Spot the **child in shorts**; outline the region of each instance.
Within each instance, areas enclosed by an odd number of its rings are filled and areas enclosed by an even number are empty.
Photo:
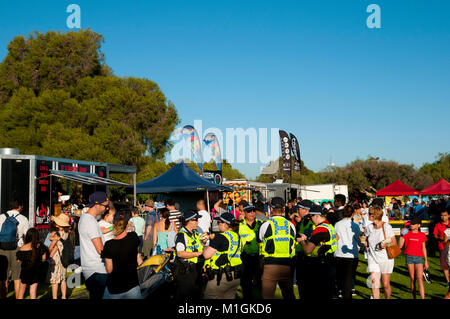
[[[399,248],[405,247],[404,253],[410,277],[410,283],[413,299],[416,299],[416,280],[418,283],[421,299],[425,299],[425,291],[423,281],[423,270],[428,268],[428,263],[426,245],[427,238],[425,234],[420,231],[421,221],[420,217],[413,217],[411,221],[410,230],[399,239]],[[423,257],[425,260],[425,265],[423,262]]]

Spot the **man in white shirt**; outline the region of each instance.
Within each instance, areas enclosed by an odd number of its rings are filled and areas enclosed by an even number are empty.
[[[206,209],[205,200],[201,199],[197,201],[197,209],[198,213],[201,217],[198,224],[199,228],[201,228],[201,232],[198,233],[201,233],[206,232],[207,234],[210,230],[211,224],[211,218],[210,214]]]
[[[2,259],[0,270],[0,299],[5,298],[8,290],[8,280],[13,280],[16,299],[18,297],[20,281],[21,262],[17,262],[16,254],[20,247],[22,247],[24,243],[24,237],[29,228],[29,221],[21,212],[23,208],[23,204],[18,200],[11,200],[9,207],[11,209],[4,214],[0,214],[0,231],[2,228],[3,224],[8,216],[14,216],[18,222],[17,227],[17,248],[9,250],[4,249],[0,249],[0,259]]]
[[[89,198],[88,211],[81,216],[78,227],[79,227],[81,265],[83,273],[86,280],[86,287],[89,292],[90,299],[102,299],[106,285],[107,273],[104,263],[101,258],[101,253],[103,249],[104,240],[102,234],[102,233],[97,221],[97,216],[101,216],[108,209],[110,202],[105,192],[94,192]]]

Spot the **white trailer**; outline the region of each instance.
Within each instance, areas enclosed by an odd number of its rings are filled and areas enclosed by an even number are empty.
[[[308,199],[320,203],[324,201],[334,201],[334,196],[337,194],[341,194],[345,195],[348,202],[348,189],[347,185],[325,184],[320,184],[316,185],[300,185],[300,195],[302,199]]]

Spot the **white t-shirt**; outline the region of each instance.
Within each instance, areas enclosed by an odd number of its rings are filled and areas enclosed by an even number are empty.
[[[198,212],[201,217],[199,219],[198,225],[202,230],[202,232],[209,232],[211,225],[211,217],[209,213],[205,210],[201,210]]]
[[[18,242],[18,248],[22,247],[24,243],[24,239],[25,235],[29,228],[29,222],[27,218],[18,211],[16,210],[10,210],[12,211],[7,211],[8,216],[15,216],[15,217],[18,222],[17,228]],[[0,214],[0,231],[4,221],[6,220],[6,216],[4,214]]]
[[[371,223],[366,230],[367,241],[369,246],[368,253],[368,263],[375,263],[380,264],[389,261],[386,249],[376,250],[376,246],[381,242],[385,240],[382,228],[375,229],[373,223]],[[392,226],[387,223],[383,224],[387,240],[395,236]]]
[[[107,241],[115,238],[112,231],[109,232],[105,234],[102,233],[103,239],[104,239],[104,243],[107,242]],[[99,227],[109,228],[110,227],[114,225],[110,223],[109,223],[104,220],[100,220],[98,223]],[[101,231],[101,228],[100,229]]]
[[[92,241],[92,239],[100,237],[104,243],[104,239],[97,221],[91,214],[85,213],[80,218],[78,227],[79,231],[80,249],[81,264],[84,276],[86,280],[94,273],[102,273],[107,274],[105,266]]]
[[[335,229],[336,233],[339,237],[339,240],[337,242],[337,249],[334,254],[336,257],[347,258],[358,258],[359,250],[358,241],[359,243],[360,229],[356,223],[352,222],[350,218],[344,218],[335,224]]]

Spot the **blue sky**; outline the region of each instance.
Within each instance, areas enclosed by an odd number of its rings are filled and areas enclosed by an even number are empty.
[[[201,119],[203,128],[216,127],[225,132],[225,128],[281,128],[296,135],[300,143],[301,156],[307,167],[316,171],[324,169],[331,159],[337,165],[345,165],[358,157],[365,158],[369,155],[418,166],[434,161],[438,153],[450,151],[450,131],[447,126],[450,114],[450,1],[378,1],[349,0],[337,1],[255,1],[250,0],[168,1],[45,1],[0,1],[0,60],[7,54],[6,45],[14,36],[38,30],[42,32],[53,30],[68,31],[66,7],[73,2],[81,6],[81,28],[89,28],[104,35],[105,41],[102,47],[107,63],[116,75],[148,78],[158,83],[167,98],[176,105],[182,126]],[[381,29],[368,29],[366,7],[373,2],[381,7]],[[249,177],[255,177],[264,163],[233,165]]]

